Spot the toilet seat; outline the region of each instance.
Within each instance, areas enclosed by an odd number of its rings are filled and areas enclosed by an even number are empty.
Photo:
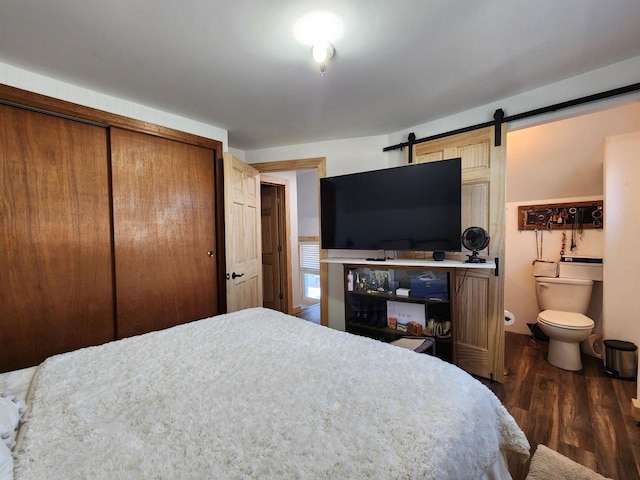
[[[544,310],[538,314],[538,321],[550,326],[555,327],[573,330],[577,330],[590,329],[594,327],[594,321],[585,315],[578,313],[553,310]]]

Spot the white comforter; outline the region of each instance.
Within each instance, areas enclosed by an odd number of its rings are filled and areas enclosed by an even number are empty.
[[[251,309],[49,358],[36,373],[31,411],[17,459],[16,479],[81,479],[156,478],[202,479],[278,478],[295,479],[395,479],[400,478],[479,479],[498,458],[501,448],[528,455],[530,445],[512,417],[489,389],[458,368],[430,356],[311,324],[302,320],[265,309]]]

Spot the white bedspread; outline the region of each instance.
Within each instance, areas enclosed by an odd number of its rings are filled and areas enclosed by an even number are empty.
[[[40,366],[35,378],[33,402],[17,461],[16,479],[109,479],[128,478],[231,479],[249,478],[324,479],[479,479],[498,458],[501,448],[529,455],[529,444],[512,417],[489,389],[458,368],[433,357],[322,327],[266,309],[249,309],[50,358]]]

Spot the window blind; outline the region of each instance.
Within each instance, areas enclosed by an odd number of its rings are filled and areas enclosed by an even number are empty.
[[[306,270],[310,270],[319,271],[320,267],[320,252],[319,243],[315,242],[305,242],[300,244],[300,264],[302,269]]]

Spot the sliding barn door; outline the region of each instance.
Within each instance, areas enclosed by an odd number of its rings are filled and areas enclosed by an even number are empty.
[[[38,364],[51,355],[112,340],[114,323],[107,137],[105,128],[0,104],[0,372]]]
[[[218,314],[216,275],[217,270],[215,217],[214,158],[213,150],[153,136],[114,128],[111,132],[112,175],[117,315],[117,336],[121,338],[156,330]]]
[[[247,308],[263,306],[261,251],[260,207],[260,176],[258,171],[228,153],[224,153],[225,228],[227,312],[231,312]]]
[[[458,157],[462,158],[462,231],[471,225],[486,228],[490,236],[489,248],[479,253],[491,260],[498,258],[500,263],[504,260],[505,216],[505,172],[506,134],[503,126],[501,146],[494,146],[494,128],[491,127],[419,144],[414,147],[415,162],[420,163]],[[456,269],[455,285],[456,291],[456,322],[455,339],[456,363],[468,372],[484,377],[502,381],[504,372],[504,270],[501,264],[499,276],[495,276],[493,269]],[[461,260],[465,260],[467,251],[456,256]]]

